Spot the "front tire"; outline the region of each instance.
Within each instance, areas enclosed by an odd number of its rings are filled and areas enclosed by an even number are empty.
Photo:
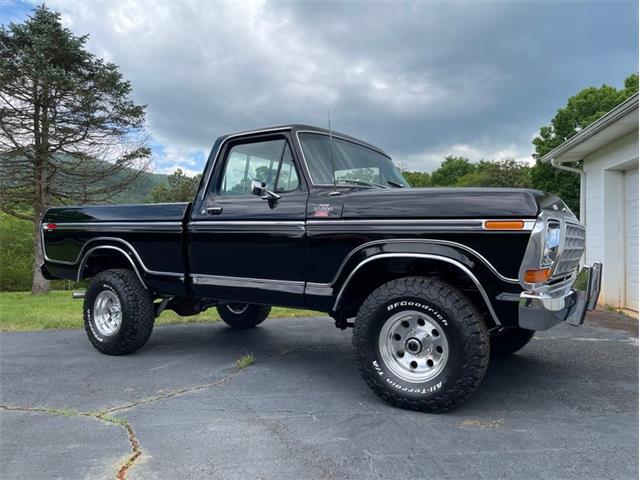
[[[272,307],[261,305],[231,303],[218,306],[217,310],[222,320],[229,326],[234,329],[247,329],[252,328],[263,322],[269,314]]]
[[[491,355],[495,357],[503,357],[512,355],[526,346],[530,342],[536,331],[519,328],[502,328],[491,332],[490,335]]]
[[[101,352],[110,355],[123,355],[135,352],[147,342],[151,334],[153,328],[155,317],[152,299],[133,271],[124,269],[105,270],[94,277],[86,293],[84,301],[84,324],[85,330],[93,346]]]
[[[390,404],[402,408],[435,413],[447,411],[462,403],[482,381],[489,361],[489,341],[487,331],[480,314],[472,303],[456,289],[443,281],[422,277],[405,277],[388,282],[369,295],[360,308],[355,321],[353,339],[357,360],[362,376],[373,391]]]

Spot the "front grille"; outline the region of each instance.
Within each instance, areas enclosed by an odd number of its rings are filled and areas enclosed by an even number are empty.
[[[564,244],[560,259],[555,270],[554,277],[562,276],[573,273],[578,267],[585,249],[585,230],[583,226],[570,223],[565,224]]]

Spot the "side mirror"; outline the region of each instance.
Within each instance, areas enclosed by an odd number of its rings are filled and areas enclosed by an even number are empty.
[[[253,195],[259,196],[265,200],[268,200],[270,207],[273,208],[278,201],[281,197],[281,196],[267,189],[265,183],[258,180],[251,180],[251,191]]]
[[[263,196],[266,192],[266,185],[265,183],[258,180],[252,180],[251,183],[251,191],[253,195],[259,196]]]

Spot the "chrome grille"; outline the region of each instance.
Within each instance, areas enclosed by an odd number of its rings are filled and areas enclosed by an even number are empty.
[[[578,267],[585,249],[585,230],[583,226],[566,222],[565,229],[563,247],[561,253],[560,258],[554,273],[554,277],[570,274],[574,272]]]

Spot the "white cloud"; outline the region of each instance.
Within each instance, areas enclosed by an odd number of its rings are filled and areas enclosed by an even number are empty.
[[[281,123],[308,123],[326,126],[326,110],[331,107],[333,127],[381,146],[416,168],[430,169],[449,153],[466,154],[473,158],[528,157],[531,148],[530,139],[521,134],[547,121],[569,96],[587,85],[618,82],[637,66],[637,6],[607,2],[576,10],[571,3],[507,2],[337,2],[238,2],[142,0],[47,0],[48,6],[63,13],[63,20],[78,35],[90,33],[89,48],[97,55],[118,64],[125,78],[132,82],[134,101],[148,105],[148,127],[154,142],[165,148],[156,160],[159,169],[177,165],[200,169],[216,136],[234,131]],[[567,31],[568,22],[579,27]],[[596,39],[592,34],[595,28],[601,33]]]
[[[474,162],[482,160],[506,160],[511,159],[523,162],[532,163],[533,159],[531,155],[532,151],[532,147],[515,144],[506,144],[492,145],[485,139],[481,139],[474,142],[439,146],[425,149],[419,152],[406,155],[400,155],[394,156],[395,163],[406,169],[420,171],[425,171],[430,172],[436,169],[445,158],[449,155],[463,157],[467,158]]]
[[[184,174],[188,176],[193,177],[201,173],[200,169],[195,170],[193,169],[187,168],[183,165],[177,165],[165,166],[158,168],[154,169],[154,173],[166,174],[170,174],[174,173],[178,170],[181,170]]]

